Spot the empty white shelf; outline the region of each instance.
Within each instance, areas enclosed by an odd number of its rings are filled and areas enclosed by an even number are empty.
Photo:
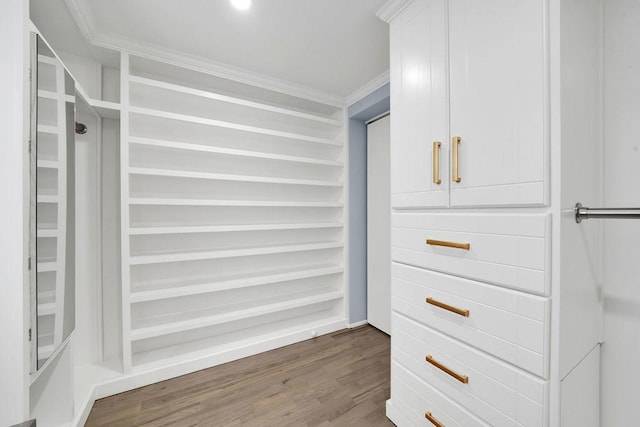
[[[57,98],[57,93],[52,91],[40,89],[38,91],[38,97],[41,98],[56,100]]]
[[[37,127],[37,132],[43,133],[54,134],[58,134],[58,128],[55,126],[43,125],[39,124]]]
[[[200,233],[226,232],[245,231],[289,230],[299,229],[340,228],[344,224],[340,222],[328,222],[326,223],[299,223],[277,224],[259,224],[237,225],[203,226],[188,226],[166,227],[134,227],[130,228],[129,235],[144,235],[167,234]]]
[[[38,62],[45,64],[51,65],[58,66],[60,65],[56,58],[44,55],[38,55]]]
[[[160,169],[137,167],[129,167],[129,173],[135,175],[161,176],[187,178],[232,181],[295,185],[319,186],[332,187],[342,187],[344,183],[333,181],[279,178],[241,175],[221,174],[205,172],[186,171],[182,170]]]
[[[302,112],[246,100],[216,93],[192,88],[138,76],[131,75],[129,81],[134,83],[161,88],[192,95],[224,102],[272,112],[291,116],[328,124],[335,126],[341,126],[343,122],[331,118]]]
[[[37,167],[39,168],[58,169],[59,167],[59,163],[58,161],[46,160],[38,160],[37,163]]]
[[[51,290],[44,291],[42,290],[38,290],[37,297],[39,302],[55,302],[55,294],[56,296],[55,289]]]
[[[55,302],[48,302],[50,303],[46,303],[38,304],[37,312],[38,316],[46,316],[53,315],[55,314],[56,306]]]
[[[301,163],[341,167],[344,164],[342,162],[327,160],[304,157],[267,153],[255,151],[233,149],[197,144],[179,142],[131,136],[128,141],[135,144],[191,151],[196,151],[235,156],[257,158],[271,160],[283,161]]]
[[[39,91],[38,89],[38,97],[46,99],[54,100],[58,100],[60,98],[66,102],[76,103],[75,102],[75,96],[71,95],[63,94],[59,94],[56,92],[45,90],[40,89]]]
[[[151,286],[140,287],[142,290],[132,292],[130,295],[130,303],[137,303],[200,294],[222,291],[232,289],[237,289],[274,283],[338,274],[344,272],[344,268],[340,266],[326,266],[315,268],[309,268],[302,270],[291,270],[278,273],[265,274],[258,276],[246,276],[213,282],[196,284],[184,286],[165,287],[159,289],[155,289]]]
[[[55,347],[52,343],[51,345],[39,346],[38,349],[38,360],[42,360],[47,359],[52,355],[55,348]]]
[[[152,198],[129,198],[130,205],[186,206],[220,206],[243,207],[315,207],[338,208],[344,207],[342,202],[325,202],[289,201],[231,200],[199,199]]]
[[[38,262],[37,265],[37,271],[40,272],[47,272],[56,271],[57,269],[57,262],[53,261],[49,262]]]
[[[117,103],[113,102],[106,101],[93,99],[89,98],[88,101],[89,105],[103,118],[118,120],[120,117],[121,109],[121,105]]]
[[[308,294],[301,293],[299,297],[294,296],[290,299],[283,300],[282,296],[257,302],[252,307],[224,312],[217,314],[209,313],[219,311],[220,307],[209,310],[203,310],[195,313],[191,312],[167,315],[166,319],[177,319],[173,321],[158,323],[161,319],[155,317],[151,319],[141,319],[133,320],[133,322],[144,325],[132,328],[130,337],[131,341],[146,339],[229,322],[302,307],[343,298],[343,292],[332,290],[320,293]]]
[[[256,347],[263,351],[301,340],[296,335],[304,334],[306,338],[311,330],[332,331],[340,329],[346,326],[346,322],[343,316],[336,315],[330,311],[323,311],[300,316],[282,321],[271,322],[239,331],[211,336],[207,338],[181,343],[152,350],[134,352],[133,357],[134,372],[148,370],[171,363],[181,363],[185,360],[194,360],[214,355],[217,360],[227,352],[234,354],[228,360],[237,359],[238,350],[246,349],[244,355],[256,354]],[[273,342],[275,333],[277,337]]]
[[[57,195],[37,195],[37,203],[58,203],[59,199]]]
[[[151,264],[169,262],[189,261],[196,260],[214,259],[271,254],[327,249],[340,248],[344,247],[342,242],[320,242],[311,244],[287,245],[234,249],[210,251],[162,254],[134,256],[130,257],[129,261],[131,265]]]
[[[342,143],[331,139],[316,137],[300,134],[269,129],[246,125],[204,118],[200,117],[162,111],[138,107],[130,107],[129,111],[132,113],[169,119],[206,125],[237,130],[241,131],[261,134],[297,140],[317,143],[336,146],[342,146]]]
[[[38,229],[36,234],[38,238],[54,238],[58,237],[58,230],[53,228],[49,229],[48,228],[44,228],[42,229]]]

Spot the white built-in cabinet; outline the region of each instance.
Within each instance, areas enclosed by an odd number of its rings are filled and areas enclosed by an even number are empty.
[[[399,15],[390,27],[391,37],[391,57],[392,101],[395,114],[396,143],[392,147],[392,167],[394,178],[392,185],[392,206],[400,208],[473,206],[540,205],[547,201],[544,182],[546,130],[545,107],[547,81],[543,19],[545,11],[541,1],[487,2],[433,0],[413,3],[409,7],[412,12]]]
[[[120,155],[123,331],[123,360],[126,373],[242,349],[247,354],[344,327],[344,205],[343,108],[307,102],[308,111],[272,101],[270,94],[237,95],[230,82],[163,63],[123,54],[121,62],[121,95],[122,107]]]
[[[390,0],[377,14],[390,25],[391,125],[391,306],[392,310],[391,397],[387,404],[387,415],[397,426],[560,426],[573,427],[567,408],[588,407],[579,418],[599,426],[599,409],[590,399],[598,393],[599,315],[598,276],[599,230],[596,225],[581,228],[573,219],[572,208],[580,198],[598,203],[599,140],[599,9],[597,0],[582,4],[573,0]],[[567,392],[578,384],[584,387],[584,394]]]

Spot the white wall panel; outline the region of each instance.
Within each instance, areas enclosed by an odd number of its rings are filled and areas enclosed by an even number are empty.
[[[604,226],[604,342],[602,346],[602,404],[601,425],[620,427],[634,424],[640,417],[640,406],[637,399],[637,385],[640,381],[640,373],[636,368],[640,353],[640,341],[638,333],[640,329],[640,254],[637,243],[640,232],[640,220],[607,220]],[[640,207],[640,193],[637,186],[640,181],[640,86],[640,57],[637,53],[640,45],[640,3],[633,0],[604,0],[605,29],[604,40],[604,160],[604,205],[612,207]]]
[[[0,16],[0,100],[0,133],[2,141],[0,145],[0,192],[5,208],[0,211],[2,242],[0,249],[0,280],[3,285],[3,296],[0,301],[0,376],[0,424],[9,425],[23,421],[28,415],[28,396],[29,348],[27,333],[29,322],[28,297],[28,280],[25,276],[26,270],[28,223],[28,181],[24,172],[28,170],[27,152],[25,148],[28,132],[28,110],[29,102],[28,81],[29,45],[26,28],[28,2],[16,0],[2,1],[2,12]]]

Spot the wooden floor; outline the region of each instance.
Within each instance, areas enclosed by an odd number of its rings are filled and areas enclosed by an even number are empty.
[[[390,354],[390,341],[387,335],[370,326],[345,330],[197,372],[96,401],[88,418],[86,426],[319,426],[394,426],[385,416],[385,400],[389,398]]]

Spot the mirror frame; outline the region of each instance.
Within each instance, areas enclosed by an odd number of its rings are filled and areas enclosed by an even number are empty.
[[[49,44],[37,32],[30,33],[30,137],[28,142],[29,162],[29,258],[28,262],[30,294],[30,322],[29,337],[31,344],[31,374],[37,373],[47,366],[65,344],[75,328],[75,105],[76,101],[75,82],[62,62],[57,57]],[[56,155],[54,164],[55,174],[56,213],[54,223],[56,233],[41,238],[55,239],[54,244],[44,245],[50,251],[55,246],[54,256],[56,264],[52,289],[47,291],[53,294],[53,314],[49,313],[40,316],[54,316],[48,321],[51,337],[50,354],[40,359],[39,303],[38,293],[39,271],[38,231],[39,221],[38,215],[39,135],[40,107],[45,108],[45,102],[41,107],[39,99],[42,89],[39,81],[40,53],[41,46],[46,47],[48,56],[55,60],[55,91],[42,98],[50,98],[55,102],[54,115],[58,128],[56,143]]]

